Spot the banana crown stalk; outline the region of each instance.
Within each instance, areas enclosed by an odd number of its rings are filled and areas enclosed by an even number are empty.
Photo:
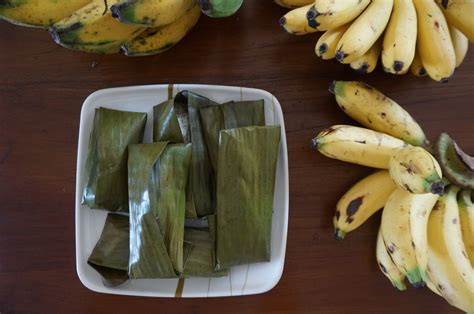
[[[419,194],[430,193],[441,195],[443,194],[444,186],[441,169],[435,158],[423,148],[411,146],[396,151],[390,160],[389,167],[389,171],[390,175],[396,184],[401,188],[411,193]]]

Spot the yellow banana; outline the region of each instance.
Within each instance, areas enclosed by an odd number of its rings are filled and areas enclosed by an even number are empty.
[[[383,274],[389,279],[393,286],[402,291],[406,290],[406,286],[404,282],[405,276],[397,267],[392,260],[386,249],[382,235],[381,230],[379,230],[377,238],[376,249],[376,257],[378,265]]]
[[[121,0],[110,8],[113,16],[123,23],[133,24],[151,27],[159,27],[174,22],[196,4],[195,0],[163,0],[159,1],[139,0]]]
[[[453,26],[452,25],[448,25],[456,57],[456,67],[458,67],[463,61],[467,53],[469,45],[469,41],[467,37],[461,32]]]
[[[427,74],[425,68],[424,68],[420,57],[418,52],[416,50],[414,58],[410,67],[411,73],[417,76],[426,76]]]
[[[364,54],[360,57],[350,63],[350,67],[355,70],[360,74],[371,73],[375,69],[379,59],[382,47],[382,41],[380,37],[371,48]]]
[[[314,0],[274,0],[275,3],[283,7],[289,8],[292,9],[300,7],[314,3]]]
[[[122,45],[122,49],[127,56],[138,56],[156,54],[164,51],[174,46],[178,42],[192,29],[199,19],[201,12],[199,5],[196,5],[190,9],[183,15],[175,21],[169,24],[159,28],[151,28],[132,40]]]
[[[451,304],[466,312],[474,312],[474,302],[473,293],[468,287],[457,270],[455,265],[456,261],[451,258],[447,248],[451,245],[451,238],[446,238],[443,224],[443,217],[445,213],[442,206],[437,206],[431,213],[428,224],[428,274],[432,282],[443,297]]]
[[[329,30],[323,33],[318,40],[315,47],[315,52],[317,56],[325,60],[331,59],[335,57],[336,50],[336,46],[338,42],[344,33],[351,24],[346,24],[337,28]]]
[[[411,206],[413,198],[411,194],[399,188],[398,188],[389,196],[382,213],[381,226],[382,236],[388,252],[400,271],[405,274],[412,285],[416,287],[421,287],[424,285],[416,259],[415,251],[412,245],[412,239],[410,231],[410,217],[409,210]]]
[[[296,35],[303,35],[316,32],[316,30],[308,25],[306,15],[308,11],[312,5],[311,4],[305,6],[294,9],[290,11],[282,17],[279,21],[280,26],[284,28],[288,33]]]
[[[429,216],[437,201],[440,196],[430,193],[424,194],[410,194],[410,196],[406,196],[409,200],[408,205],[410,225],[410,231],[412,239],[412,243],[422,279],[428,283],[429,281],[427,273],[427,265],[428,247],[427,228]]]
[[[388,171],[384,170],[380,170],[364,178],[353,186],[341,197],[336,206],[336,210],[334,219],[335,237],[338,239],[343,239],[346,233],[353,231],[365,222],[372,215],[383,207],[389,196],[397,187],[390,177]]]
[[[442,229],[439,231],[444,233],[444,237],[448,242],[447,250],[454,267],[458,272],[461,277],[474,297],[474,271],[471,265],[463,239],[460,222],[460,218],[459,209],[457,201],[457,195],[460,189],[454,185],[450,185],[445,193],[438,201],[435,210],[441,211],[442,215]]]
[[[414,0],[415,7],[417,12],[418,30],[417,48],[424,67],[427,73],[433,80],[440,81],[445,81],[453,74],[456,63],[456,57],[450,35],[446,20],[441,10],[433,0]]]
[[[334,125],[320,132],[316,137],[312,139],[311,144],[312,148],[317,150],[324,155],[331,158],[376,168],[388,169],[389,162],[391,157],[396,150],[407,145],[405,142],[386,134],[363,128],[347,125]]]
[[[389,172],[391,177],[399,187],[411,193],[418,194],[430,193],[434,194],[443,195],[444,185],[442,179],[442,172],[439,164],[433,156],[423,148],[411,146],[397,150],[392,156],[389,163]]]
[[[122,43],[137,36],[146,29],[139,26],[129,25],[120,22],[113,18],[110,11],[110,6],[116,3],[118,0],[108,0],[107,5],[101,0],[95,0],[90,3],[76,12],[71,16],[60,21],[52,26],[50,31],[55,42],[62,46],[76,50],[92,52],[111,53],[115,53],[119,51]]]
[[[462,234],[467,253],[471,264],[474,268],[474,205],[471,198],[471,191],[463,190],[459,195],[458,202],[460,219],[461,227]]]
[[[371,0],[345,0],[341,1],[327,0],[319,0],[314,2],[310,9],[307,13],[308,25],[317,30],[322,31],[331,30],[348,23],[352,21],[363,12],[363,11],[369,4]]]
[[[389,22],[384,34],[382,54],[382,63],[385,71],[391,73],[398,74],[402,74],[407,72],[413,60],[416,48],[417,30],[417,18],[415,8],[413,4],[413,0],[394,0],[393,11]]]
[[[340,63],[348,64],[360,57],[370,49],[381,35],[385,28],[389,20],[393,5],[393,0],[373,0],[367,8],[351,25],[340,40],[337,46],[336,58]]]
[[[339,106],[345,113],[364,126],[380,132],[385,133],[398,138],[410,144],[418,146],[426,144],[427,140],[423,131],[417,122],[397,103],[374,88],[362,82],[354,81],[334,81],[329,89],[336,96],[336,100]]]
[[[474,42],[474,20],[473,16],[474,12],[474,1],[470,0],[437,0],[445,15],[449,23],[454,26],[468,37],[471,42]]]
[[[53,1],[35,0],[22,0],[20,1],[10,0],[8,1],[0,1],[0,19],[4,19],[12,23],[25,26],[41,27],[45,28],[69,16],[82,7],[88,4],[91,0],[57,0]]]

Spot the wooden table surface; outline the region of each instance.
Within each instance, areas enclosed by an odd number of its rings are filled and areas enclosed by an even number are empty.
[[[191,34],[170,51],[153,57],[129,58],[119,55],[94,55],[69,51],[54,44],[46,31],[0,23],[0,313],[42,312],[75,313],[129,312],[141,313],[459,313],[455,309],[426,289],[409,288],[405,293],[395,290],[378,269],[374,256],[376,235],[380,218],[379,213],[343,241],[334,241],[332,223],[335,204],[343,192],[371,170],[326,158],[310,149],[309,141],[319,130],[332,124],[355,123],[340,111],[327,88],[332,80],[363,79],[403,105],[420,123],[431,139],[443,131],[449,132],[467,152],[474,153],[474,87],[474,50],[470,51],[464,63],[446,85],[410,75],[399,77],[378,72],[360,77],[347,66],[316,58],[313,51],[317,36],[311,35],[300,37],[288,35],[279,28],[278,19],[286,11],[269,1],[248,0],[235,16],[220,21],[203,17]],[[231,85],[261,88],[273,93],[282,104],[287,131],[290,180],[290,213],[285,268],[280,283],[268,293],[253,296],[209,299],[167,299],[105,295],[90,291],[80,283],[75,269],[74,220],[76,154],[80,109],[85,98],[95,90],[111,87],[159,83],[191,83]]]

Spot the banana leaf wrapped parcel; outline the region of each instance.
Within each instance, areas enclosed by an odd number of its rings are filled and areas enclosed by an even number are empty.
[[[224,269],[236,265],[259,262],[270,261],[272,215],[275,181],[275,173],[281,132],[279,126],[266,126],[264,127],[248,127],[225,130],[220,131],[220,141],[218,158],[217,191],[217,269]]]
[[[100,209],[104,209],[116,212],[128,212],[127,157],[128,159],[128,145],[142,142],[147,117],[146,113],[131,112],[109,109],[101,107],[96,109],[94,118],[93,127],[89,141],[89,149],[86,161],[84,179],[82,203],[91,208]]]

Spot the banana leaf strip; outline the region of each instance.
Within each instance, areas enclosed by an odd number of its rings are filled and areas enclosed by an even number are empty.
[[[174,99],[169,99],[153,108],[153,114],[154,118],[153,125],[153,142],[171,141],[177,143],[183,143],[184,141],[178,121],[176,115],[174,111]]]
[[[213,106],[200,109],[200,114],[202,122],[203,130],[211,161],[214,172],[217,173],[217,163],[219,147],[219,132],[224,129],[228,129],[251,126],[265,126],[264,105],[264,100],[257,100],[255,101],[246,101],[236,102],[232,101],[225,103],[220,106]]]
[[[113,213],[109,213],[106,219],[104,227],[100,238],[96,244],[88,260],[88,264],[96,270],[102,277],[103,282],[107,286],[116,286],[124,282],[128,279],[129,243],[129,220],[128,216]]]
[[[130,247],[129,270],[130,278],[174,278],[183,271],[183,252],[186,188],[191,157],[191,144],[169,144],[165,142],[156,142],[158,143],[131,145],[129,149],[128,171],[130,218]]]
[[[246,127],[221,131],[218,159],[217,186],[217,262],[216,269],[224,269],[236,265],[259,262],[269,261],[274,190],[275,184],[275,173],[281,132],[279,126],[270,126],[266,127]]]
[[[94,118],[93,127],[89,142],[89,150],[86,161],[84,179],[83,198],[81,202],[91,208],[102,209],[117,212],[128,212],[127,160],[128,156],[127,148],[129,144],[140,143],[143,139],[144,131],[147,117],[146,113],[129,112],[109,109],[103,107],[96,109]]]

